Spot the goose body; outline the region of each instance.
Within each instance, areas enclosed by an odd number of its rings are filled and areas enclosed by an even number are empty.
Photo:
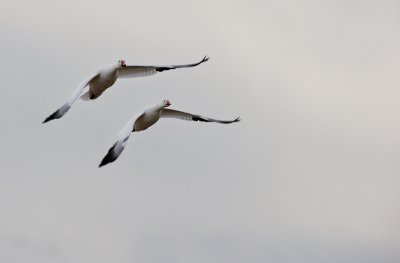
[[[137,132],[142,131],[147,129],[153,125],[161,118],[173,118],[191,121],[214,122],[225,124],[228,124],[240,121],[239,117],[233,120],[218,120],[176,110],[170,109],[166,109],[172,104],[167,100],[163,100],[162,102],[151,106],[146,108],[133,118],[127,122],[123,129],[120,132],[114,144],[100,163],[99,168],[109,163],[113,162],[117,159],[124,149],[126,145],[129,138],[133,132]]]
[[[88,100],[88,99],[92,100],[98,98],[103,92],[114,84],[118,78],[118,67],[117,67],[113,65],[109,65],[104,67],[99,70],[97,76],[92,79],[88,84],[88,92],[80,97],[84,100]]]

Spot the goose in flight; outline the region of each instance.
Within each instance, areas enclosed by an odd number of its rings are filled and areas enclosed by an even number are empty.
[[[140,113],[130,120],[126,124],[117,137],[116,141],[105,156],[99,165],[101,167],[109,163],[113,162],[117,159],[124,149],[130,136],[133,132],[137,132],[145,130],[153,125],[161,118],[175,118],[190,121],[215,122],[224,124],[228,124],[240,121],[240,117],[233,120],[218,120],[184,112],[166,108],[171,105],[170,100],[163,100],[162,102],[152,106],[147,107]]]
[[[124,60],[119,60],[116,64],[110,65],[106,65],[80,84],[66,103],[44,120],[43,123],[60,118],[70,109],[72,105],[77,99],[79,97],[84,100],[93,100],[99,97],[103,92],[114,84],[118,78],[131,78],[149,76],[161,72],[174,69],[183,68],[194,67],[206,62],[209,58],[205,56],[202,60],[196,63],[181,65],[159,66],[148,66],[126,65]],[[88,87],[88,91],[82,95],[81,94],[86,87]]]

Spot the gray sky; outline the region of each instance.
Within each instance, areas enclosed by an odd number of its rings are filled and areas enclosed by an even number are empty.
[[[176,1],[40,1],[5,0],[0,11],[1,53],[0,73],[2,96],[0,106],[1,131],[0,206],[0,262],[178,262],[283,262],[400,262],[400,256],[400,161],[399,85],[400,55],[400,2],[396,1]],[[98,100],[91,102],[78,101],[63,119],[42,125],[41,121],[66,101],[79,83],[99,67],[123,58],[130,64],[175,64],[195,62],[205,55],[211,56],[210,61],[196,68],[172,71],[149,78],[120,80]],[[229,119],[241,115],[243,122],[228,125],[162,120],[149,130],[132,136],[125,151],[116,162],[101,169],[97,166],[124,124],[141,109],[165,98],[171,99],[174,108],[211,117]]]

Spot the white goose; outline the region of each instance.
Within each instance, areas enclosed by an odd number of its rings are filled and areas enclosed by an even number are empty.
[[[181,65],[159,66],[148,66],[126,65],[124,60],[119,60],[116,64],[104,66],[94,74],[80,84],[67,102],[43,121],[45,123],[51,120],[61,118],[71,107],[86,87],[89,87],[88,91],[80,97],[84,100],[93,100],[100,96],[103,92],[114,84],[118,78],[131,78],[149,76],[163,71],[180,68],[194,67],[202,63],[206,62],[209,58],[205,56],[200,62],[189,64]]]
[[[120,132],[114,144],[110,149],[99,165],[101,167],[109,163],[113,162],[117,159],[124,149],[130,136],[133,132],[137,132],[145,130],[153,125],[161,118],[175,118],[190,121],[216,122],[219,123],[228,124],[240,121],[240,117],[230,121],[218,120],[205,117],[198,115],[192,114],[171,109],[167,109],[165,108],[171,105],[170,100],[163,100],[162,102],[152,106],[145,108],[144,110],[129,121]]]

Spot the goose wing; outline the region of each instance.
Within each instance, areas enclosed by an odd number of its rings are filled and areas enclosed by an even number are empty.
[[[171,109],[162,109],[161,114],[161,118],[173,118],[190,121],[214,122],[225,124],[228,124],[240,121],[240,117],[235,118],[237,119],[231,120],[219,120],[198,115],[184,112]]]
[[[119,133],[115,142],[112,147],[108,150],[108,152],[104,157],[99,165],[99,167],[101,167],[107,164],[115,161],[120,155],[124,149],[130,136],[134,130],[134,125],[135,121],[144,113],[140,114],[134,118],[128,121],[121,131]]]
[[[82,92],[84,88],[86,88],[91,81],[97,77],[98,77],[98,73],[96,73],[81,83],[68,100],[68,101],[53,113],[46,118],[42,123],[45,123],[54,119],[58,119],[62,117],[67,112],[68,112],[74,102],[75,102]]]
[[[125,67],[118,69],[118,77],[121,78],[128,78],[143,77],[153,75],[157,73],[158,72],[163,72],[163,71],[181,68],[195,67],[209,60],[209,58],[205,56],[202,60],[196,63],[180,65],[158,66],[154,66],[132,65],[128,65]]]

